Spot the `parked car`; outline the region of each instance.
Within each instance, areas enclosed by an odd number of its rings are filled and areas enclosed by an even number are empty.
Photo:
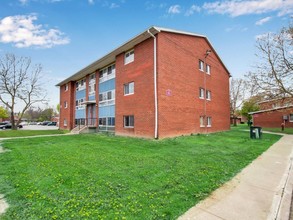
[[[37,122],[29,122],[29,125],[37,125]]]
[[[3,125],[0,125],[0,129],[4,130],[7,129],[11,129],[12,128],[12,124],[11,123],[7,123]],[[18,125],[18,128],[23,128],[23,126],[22,125]]]
[[[44,121],[43,120],[42,125],[48,125],[49,122],[50,124],[50,121]]]
[[[51,122],[46,125],[48,126],[56,126],[57,124],[57,122]]]

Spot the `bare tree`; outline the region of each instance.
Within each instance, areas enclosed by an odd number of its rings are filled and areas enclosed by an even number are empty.
[[[259,53],[257,55],[259,61],[254,71],[249,73],[248,76],[254,85],[259,91],[267,96],[267,98],[275,98],[288,96],[293,98],[293,28],[291,25],[287,28],[283,28],[279,33],[269,33],[264,36],[260,37],[257,41],[257,48]]]
[[[254,97],[256,95],[256,91],[254,86],[248,81],[240,78],[238,79],[236,79],[232,78],[230,82],[230,113],[233,119],[233,125],[235,126],[237,125],[236,121],[238,112],[240,112],[242,106],[244,102],[245,102],[252,97]]]
[[[240,110],[240,108],[245,98],[245,88],[246,82],[242,79],[234,79],[232,78],[230,82],[230,113],[233,119],[233,125],[235,126],[237,125],[236,121],[237,117],[237,110]]]
[[[11,116],[11,120],[12,128],[16,129],[19,124],[24,113],[31,106],[36,103],[45,101],[46,94],[44,89],[40,82],[41,78],[42,66],[39,64],[33,66],[30,58],[26,57],[17,57],[13,54],[7,54],[0,59],[0,101],[9,109]],[[19,119],[16,124],[14,117],[16,105],[22,106],[22,110],[21,110],[19,115]]]

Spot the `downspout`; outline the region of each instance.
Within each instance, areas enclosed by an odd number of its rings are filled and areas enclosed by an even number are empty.
[[[154,40],[154,96],[155,114],[155,124],[154,135],[155,139],[158,139],[158,104],[157,87],[157,52],[156,37],[151,33],[149,29],[147,31]]]

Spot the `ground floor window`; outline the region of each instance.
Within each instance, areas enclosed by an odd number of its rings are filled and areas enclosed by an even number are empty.
[[[102,117],[104,118],[99,118],[99,126],[115,126],[115,117]]]
[[[205,127],[204,120],[204,116],[200,116],[200,127]]]
[[[81,125],[85,125],[85,118],[77,118],[79,119],[75,119],[75,124],[76,126]]]
[[[290,114],[289,117],[289,121],[292,122],[293,122],[293,114]]]
[[[212,125],[212,118],[211,117],[207,117],[207,127],[211,127]]]
[[[130,128],[134,127],[134,116],[132,115],[128,115],[130,116],[124,116],[124,127],[125,127],[128,128],[126,127]]]
[[[65,126],[67,126],[67,120],[65,118],[63,124]]]

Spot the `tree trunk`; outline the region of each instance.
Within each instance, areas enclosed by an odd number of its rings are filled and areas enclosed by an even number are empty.
[[[14,113],[15,112],[11,111],[11,120],[12,130],[16,130],[15,122]]]
[[[234,114],[233,119],[233,126],[237,126],[237,121],[236,120],[237,118]]]

